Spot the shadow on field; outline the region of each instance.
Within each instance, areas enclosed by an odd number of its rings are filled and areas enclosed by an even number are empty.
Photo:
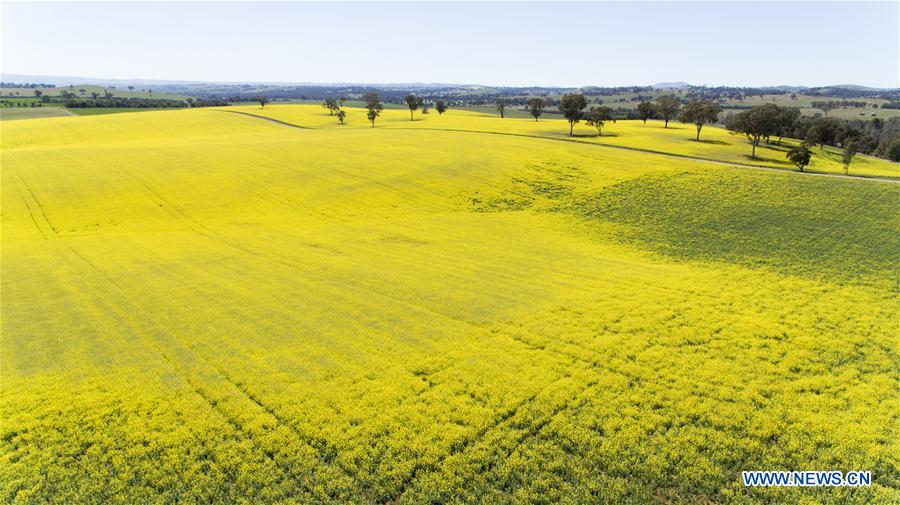
[[[743,158],[752,163],[766,162],[771,163],[778,165],[788,166],[792,166],[791,161],[784,159],[770,158],[766,158],[758,156],[754,158],[749,154],[745,154],[747,155],[743,155]]]
[[[719,140],[707,140],[703,139],[699,140],[693,139],[688,139],[693,142],[697,142],[706,144],[719,145],[731,145],[731,143]]]
[[[784,146],[773,144],[764,144],[766,145],[762,145],[759,147],[764,147],[768,149],[781,152],[785,152],[785,153],[790,150],[790,146]]]

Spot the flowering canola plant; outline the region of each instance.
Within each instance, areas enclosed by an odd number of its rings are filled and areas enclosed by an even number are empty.
[[[639,135],[641,125],[619,122],[608,129],[619,136],[566,141],[558,122],[491,118],[458,110],[410,122],[405,111],[386,110],[373,129],[352,108],[343,127],[316,106],[182,110],[0,122],[2,194],[2,388],[0,392],[0,501],[21,503],[146,502],[522,503],[671,502],[894,502],[898,500],[898,272],[900,224],[895,183],[757,170],[592,144],[606,142],[688,155],[685,130]],[[861,488],[744,488],[742,470],[871,470],[873,486]],[[743,146],[696,145],[700,157],[730,161]],[[896,175],[895,165],[868,159],[873,175]],[[304,127],[300,129],[233,111],[249,113]]]

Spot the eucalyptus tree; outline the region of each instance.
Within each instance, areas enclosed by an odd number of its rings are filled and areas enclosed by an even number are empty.
[[[587,98],[582,94],[574,93],[572,94],[565,94],[561,99],[558,107],[563,116],[568,122],[570,127],[569,136],[573,136],[573,131],[574,125],[578,123],[584,116],[584,110],[587,106]]]

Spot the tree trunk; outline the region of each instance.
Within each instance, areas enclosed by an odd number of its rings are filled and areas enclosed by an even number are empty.
[[[696,141],[698,141],[699,143],[700,130],[701,132],[702,126],[700,125],[697,126],[697,130]]]
[[[569,136],[572,137],[573,135],[573,131],[574,123],[570,121],[570,131]]]
[[[601,129],[600,127],[596,128],[598,129],[598,137],[601,137],[602,135]]]
[[[752,153],[751,158],[755,159],[757,157],[755,156],[756,142],[752,143]]]
[[[668,128],[667,127],[669,120],[670,119],[665,119],[664,122],[665,120],[664,128]]]
[[[412,110],[410,110],[410,117],[411,119],[409,120],[413,121],[414,119],[413,120],[414,111]]]

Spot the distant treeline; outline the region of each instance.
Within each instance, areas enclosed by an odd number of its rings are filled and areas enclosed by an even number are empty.
[[[198,99],[190,98],[186,100],[166,99],[133,98],[122,98],[113,97],[109,98],[67,98],[62,102],[66,108],[175,108],[198,107],[225,106],[232,105],[229,101],[221,99]]]
[[[900,118],[895,117],[885,120],[878,118],[867,121],[856,119],[848,120],[833,118],[809,118],[801,117],[786,136],[805,140],[809,142],[830,145],[837,147],[846,147],[851,141],[855,144],[857,152],[889,159],[896,162],[900,160]]]
[[[550,100],[558,100],[564,94],[576,92],[590,98],[618,95],[637,95],[619,101],[637,102],[650,100],[657,96],[669,94],[677,96],[683,103],[699,100],[725,101],[746,99],[751,97],[771,95],[790,95],[794,99],[799,94],[843,99],[852,97],[872,99],[877,98],[895,101],[900,100],[900,90],[876,90],[835,87],[810,88],[788,87],[758,88],[690,86],[680,88],[664,89],[646,86],[564,88],[560,87],[505,87],[413,85],[405,86],[352,85],[342,86],[310,85],[285,86],[244,84],[246,85],[164,86],[159,89],[172,93],[209,97],[221,97],[236,101],[248,101],[264,95],[271,100],[320,100],[343,97],[358,99],[369,93],[378,92],[384,102],[402,104],[407,94],[412,93],[431,101],[441,100],[461,106],[493,105],[500,98],[512,106],[525,105],[529,97],[540,97]]]
[[[886,121],[880,118],[865,121],[857,119],[846,120],[829,117],[801,117],[799,108],[778,106],[774,104],[765,104],[734,113],[727,113],[722,122],[733,132],[746,135],[754,147],[764,140],[767,144],[777,137],[779,144],[782,137],[802,139],[808,144],[823,146],[828,145],[860,153],[873,155],[900,162],[900,118],[892,118]]]
[[[829,110],[839,108],[865,108],[871,106],[877,109],[878,105],[863,101],[855,101],[841,100],[839,101],[813,101],[811,105],[813,108],[824,109],[822,110],[828,109]]]
[[[0,87],[5,88],[55,88],[56,86],[52,84],[42,83],[12,83],[4,82],[0,81]]]

